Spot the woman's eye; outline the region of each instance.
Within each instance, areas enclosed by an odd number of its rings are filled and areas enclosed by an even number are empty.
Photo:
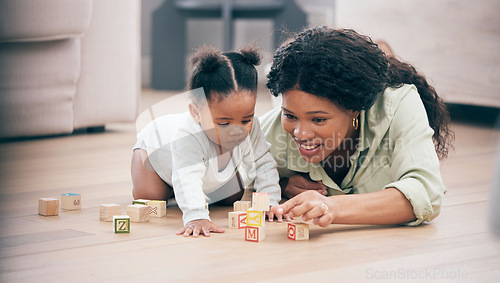
[[[288,119],[295,119],[295,116],[292,115],[287,113],[283,113],[284,116]]]
[[[312,121],[316,123],[318,123],[326,121],[326,119],[324,118],[313,118]]]
[[[217,123],[218,126],[227,126],[230,124],[228,123]]]
[[[243,124],[247,124],[251,122],[253,120],[246,120],[242,121]]]

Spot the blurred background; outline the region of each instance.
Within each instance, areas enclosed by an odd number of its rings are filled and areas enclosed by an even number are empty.
[[[442,97],[449,103],[453,103],[493,107],[500,108],[500,2],[495,0],[485,0],[477,3],[464,0],[445,0],[441,1],[425,0],[400,1],[394,0],[306,0],[285,1],[232,0],[233,15],[229,21],[231,36],[225,28],[225,20],[222,11],[225,0],[147,0],[141,2],[141,52],[142,86],[160,89],[174,89],[183,88],[182,83],[165,83],[165,76],[158,78],[156,74],[170,71],[179,74],[176,67],[174,71],[172,66],[161,66],[165,51],[169,45],[168,41],[176,31],[183,34],[177,38],[185,39],[185,44],[170,41],[170,45],[181,45],[187,57],[200,45],[209,44],[221,49],[237,49],[248,43],[254,43],[261,48],[264,55],[260,78],[264,80],[268,65],[271,61],[274,50],[279,43],[275,38],[282,29],[295,32],[306,26],[324,25],[341,28],[352,28],[363,34],[369,35],[373,40],[386,42],[397,56],[413,64],[431,80]],[[164,17],[171,17],[169,10],[181,16],[177,23],[171,20],[173,28],[167,28],[168,20]],[[291,5],[297,6],[290,16],[274,19]],[[250,15],[241,13],[243,9],[255,9],[255,13]],[[167,49],[175,52],[175,57],[179,57],[180,50]],[[273,12],[267,12],[261,6],[267,6]],[[229,36],[230,41],[229,48],[224,44]],[[185,28],[179,27],[181,21],[185,21]],[[280,34],[283,40],[286,34]],[[218,9],[219,14],[212,12]],[[190,71],[186,70],[184,77]]]

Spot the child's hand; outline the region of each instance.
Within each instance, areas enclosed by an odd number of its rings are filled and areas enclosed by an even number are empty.
[[[290,221],[292,220],[290,216],[287,214],[283,214],[283,209],[278,205],[274,205],[276,206],[272,206],[270,210],[267,213],[268,217],[270,222],[272,222],[274,218],[275,215],[278,221],[279,222],[283,222],[283,215],[286,219],[286,221]]]
[[[197,220],[194,220],[187,223],[184,227],[177,231],[176,235],[180,235],[182,234],[186,237],[190,236],[192,234],[195,238],[199,236],[200,232],[205,236],[208,237],[210,236],[210,232],[223,233],[226,231],[222,228],[220,228],[214,224],[214,223],[209,220],[205,219],[201,219]]]

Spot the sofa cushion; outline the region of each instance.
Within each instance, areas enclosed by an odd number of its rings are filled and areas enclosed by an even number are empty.
[[[63,39],[82,36],[87,29],[90,23],[91,17],[92,0],[2,0],[0,3],[0,42],[27,41],[42,41]]]
[[[4,138],[52,134],[71,133],[73,129],[73,106],[77,83],[80,73],[81,44],[79,39],[70,39],[28,43],[0,43],[0,138]]]

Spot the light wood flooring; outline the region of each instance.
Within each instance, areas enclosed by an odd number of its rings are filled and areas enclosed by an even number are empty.
[[[267,239],[262,243],[245,242],[242,230],[226,229],[226,233],[197,238],[176,236],[174,232],[181,227],[181,212],[175,207],[168,207],[166,218],[153,219],[148,223],[132,223],[130,234],[113,234],[111,223],[99,221],[99,204],[115,202],[124,206],[132,202],[130,170],[131,149],[135,141],[135,127],[134,123],[110,124],[104,133],[82,134],[45,138],[20,140],[0,143],[0,282],[170,282],[398,282],[442,281],[447,282],[500,282],[500,237],[491,233],[487,222],[492,184],[496,151],[500,135],[492,125],[462,122],[452,124],[456,135],[455,149],[442,164],[442,175],[449,190],[444,199],[441,215],[434,222],[416,227],[399,227],[332,225],[325,229],[312,226],[309,241],[295,242],[286,238],[286,224],[266,223]],[[60,211],[59,216],[45,217],[37,215],[38,198],[55,197],[67,192],[82,193],[82,211]],[[231,207],[216,207],[210,209],[213,222],[227,229],[227,213]],[[173,94],[144,90],[143,109]],[[259,97],[259,114],[272,107],[266,97]]]

